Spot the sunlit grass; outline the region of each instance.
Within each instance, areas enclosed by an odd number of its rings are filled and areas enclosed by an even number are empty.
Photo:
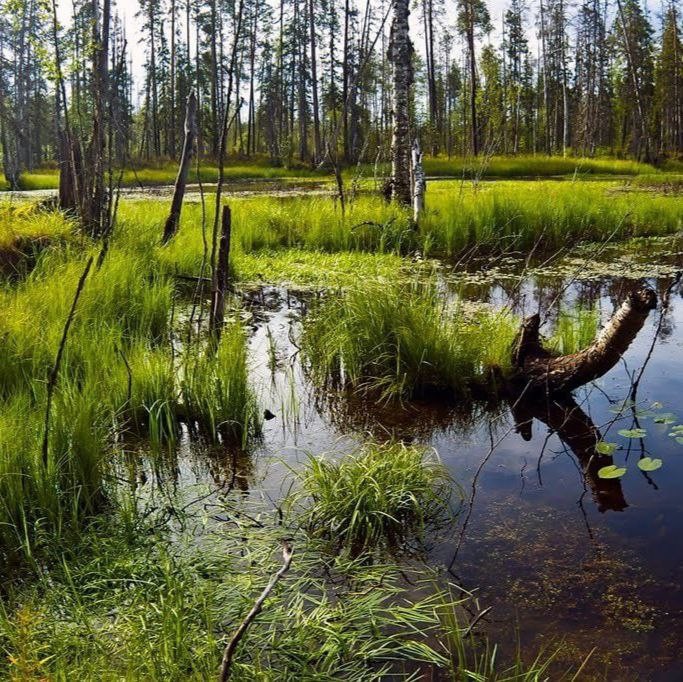
[[[2,202],[0,206],[0,257],[9,251],[23,249],[30,249],[33,245],[37,248],[50,244],[63,242],[73,237],[75,232],[75,226],[71,221],[61,214],[53,211],[41,210],[33,203],[25,202],[18,203]]]
[[[642,173],[651,173],[655,170],[651,165],[632,160],[623,160],[607,157],[601,158],[548,156],[542,155],[518,155],[471,158],[428,158],[425,163],[425,170],[428,175],[442,176],[446,175],[470,177],[487,177],[502,178],[586,175],[636,175]]]
[[[575,353],[589,346],[595,339],[600,323],[600,314],[596,308],[586,308],[580,307],[573,310],[561,310],[554,326],[553,332],[545,344],[548,348],[562,355]]]
[[[359,390],[379,393],[384,399],[407,398],[434,393],[444,393],[458,397],[467,396],[472,383],[488,380],[489,372],[495,367],[504,370],[509,366],[510,348],[516,329],[515,320],[507,314],[457,301],[447,302],[433,283],[375,284],[361,285],[340,296],[330,297],[306,317],[301,345],[313,379],[320,385],[351,385]]]
[[[448,505],[453,483],[446,470],[433,453],[419,447],[410,447],[400,444],[368,444],[356,453],[345,457],[338,462],[311,455],[305,468],[297,474],[300,486],[296,499],[303,507],[303,523],[308,532],[327,541],[335,550],[346,549],[353,555],[385,549],[402,550],[424,541],[427,528],[443,522],[449,516]]]
[[[602,157],[545,156],[546,155],[524,155],[483,157],[427,157],[425,161],[425,172],[432,176],[511,178],[526,178],[560,176],[634,175],[657,172],[653,166],[633,160]],[[258,156],[251,159],[227,158],[224,174],[227,180],[318,178],[331,178],[331,169],[314,169],[297,161],[288,166],[273,167],[268,157]],[[142,186],[146,187],[173,184],[177,173],[178,163],[172,160],[159,160],[155,162],[135,163],[135,168],[125,168],[122,177],[123,186],[131,187]],[[56,189],[59,182],[59,171],[55,168],[44,168],[22,174],[20,181],[22,190]],[[195,167],[190,173],[189,182],[195,182],[199,179],[206,183],[216,183],[218,178],[218,169],[215,163],[204,161],[200,166],[198,179]],[[669,160],[663,164],[663,170],[675,173],[683,172],[681,161]],[[372,177],[375,171],[374,164],[361,164],[361,174],[365,177]],[[343,170],[344,175],[349,179],[357,176],[358,170],[355,165]],[[0,190],[7,188],[4,178],[0,182]],[[118,182],[118,169],[114,173],[114,185]],[[383,166],[381,172],[389,172]]]

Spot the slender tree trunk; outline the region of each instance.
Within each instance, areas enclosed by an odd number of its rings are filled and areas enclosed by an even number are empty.
[[[408,206],[411,202],[411,182],[410,173],[411,153],[409,117],[410,113],[410,91],[413,77],[411,64],[412,48],[409,33],[409,0],[392,0],[393,16],[390,32],[390,40],[388,58],[393,67],[393,128],[391,153],[392,165],[392,199]]]
[[[476,157],[479,152],[479,135],[477,115],[477,104],[476,100],[477,94],[477,83],[476,62],[473,17],[467,29],[467,40],[469,57],[470,75],[470,106],[471,128],[471,136],[472,154]]]
[[[315,27],[315,0],[309,0],[308,16],[309,20],[311,71],[311,79],[314,137],[314,164],[319,163],[323,156],[320,126],[320,118],[318,94],[318,84]]]
[[[170,212],[165,225],[162,243],[166,244],[177,232],[187,180],[193,154],[197,131],[196,115],[197,111],[197,101],[195,93],[191,91],[187,103],[184,130],[185,138]]]

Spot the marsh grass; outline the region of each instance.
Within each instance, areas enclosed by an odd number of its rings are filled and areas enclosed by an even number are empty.
[[[379,444],[368,443],[358,452],[345,457],[338,462],[319,457],[310,456],[306,467],[297,473],[300,491],[294,500],[303,506],[303,525],[311,535],[325,540],[337,551],[345,548],[352,556],[390,549],[399,551],[417,547],[424,542],[427,530],[449,518],[449,501],[454,484],[446,469],[439,461],[435,453],[424,448],[395,443]]]
[[[444,394],[458,398],[468,396],[472,383],[488,381],[493,367],[505,371],[509,364],[509,350],[517,327],[511,316],[485,307],[473,306],[457,299],[448,302],[434,282],[414,282],[406,284],[388,283],[361,285],[340,296],[330,296],[306,318],[301,341],[304,357],[313,379],[320,386],[338,387],[349,384],[362,392],[378,393],[385,400]]]
[[[77,543],[62,547],[51,570],[32,584],[8,583],[0,609],[0,677],[12,679],[176,681],[215,678],[224,644],[280,563],[278,548],[284,531],[289,533],[295,549],[292,569],[273,592],[238,648],[232,676],[236,680],[401,679],[417,675],[440,675],[459,680],[494,679],[534,679],[530,677],[498,677],[513,672],[475,638],[466,636],[462,597],[450,591],[436,571],[426,566],[367,561],[367,557],[330,557],[320,542],[309,540],[303,532],[271,522],[272,515],[262,508],[228,506],[231,518],[260,517],[262,524],[221,524],[221,528],[207,527],[181,510],[183,535],[161,531],[156,513],[143,519],[122,504],[121,513],[106,522],[94,523]],[[528,673],[530,669],[517,662],[514,674]]]
[[[428,158],[425,163],[425,170],[428,175],[439,176],[451,175],[456,177],[525,178],[557,176],[614,175],[634,175],[654,172],[653,166],[633,160],[623,160],[606,157],[550,157],[543,155],[518,155],[514,156],[495,156],[484,159],[462,158]]]
[[[211,438],[216,438],[220,435],[226,440],[246,444],[248,438],[260,434],[260,421],[256,398],[249,385],[245,331],[237,321],[225,328],[217,349],[208,348],[194,349],[186,353],[182,370],[181,389],[185,419]]]
[[[104,507],[110,492],[108,482],[122,454],[114,445],[128,430],[147,438],[154,451],[174,446],[180,420],[190,421],[211,437],[244,444],[258,431],[256,402],[248,385],[244,331],[238,323],[226,325],[224,340],[214,357],[202,347],[183,354],[180,368],[173,358],[178,355],[171,346],[171,312],[176,291],[172,279],[159,272],[148,250],[128,248],[115,242],[102,267],[93,270],[85,283],[63,354],[51,412],[47,460],[42,457],[46,387],[84,262],[95,247],[85,240],[82,245],[48,249],[41,254],[33,271],[24,279],[0,287],[0,344],[0,471],[0,556],[26,559],[46,541],[59,542]]]
[[[598,309],[594,308],[578,307],[572,310],[561,310],[555,323],[553,331],[546,343],[547,347],[560,355],[573,354],[589,346],[594,341],[600,325],[600,314]]]
[[[543,155],[518,155],[514,156],[493,156],[484,160],[462,157],[427,157],[425,161],[426,174],[433,176],[514,178],[526,178],[556,176],[634,175],[657,172],[653,166],[631,160],[606,157],[550,157]],[[226,180],[267,179],[332,178],[329,170],[312,169],[307,165],[295,162],[285,166],[272,166],[266,155],[251,159],[229,158],[225,170]],[[161,160],[154,163],[124,169],[122,181],[123,186],[153,186],[174,184],[178,166],[174,161]],[[21,174],[20,182],[23,190],[56,189],[59,182],[59,169],[48,167]],[[218,178],[218,168],[209,161],[201,165],[199,173],[202,182],[215,183]],[[676,173],[681,173],[681,162],[671,160],[664,163],[664,170]],[[364,163],[361,167],[361,174],[365,177],[373,177],[375,167]],[[359,169],[355,166],[343,170],[344,176],[349,179],[356,177]],[[190,182],[196,182],[196,172],[194,168],[190,175]],[[0,182],[0,190],[8,189],[4,177]]]
[[[364,253],[409,255],[418,251],[424,256],[455,256],[473,247],[490,252],[537,247],[542,253],[582,241],[615,241],[633,237],[668,235],[683,229],[683,196],[623,190],[623,185],[614,182],[546,181],[504,181],[480,184],[478,188],[450,181],[430,182],[425,213],[416,230],[407,212],[372,195],[359,195],[343,215],[335,198],[324,196],[285,198],[264,197],[231,199],[233,222],[233,260],[239,277],[241,266],[246,278],[269,275],[258,271],[260,257],[268,267],[267,254],[293,250],[292,256],[275,262],[275,276],[285,277],[284,267],[291,267],[310,279],[307,269],[297,268],[297,253]],[[186,205],[180,231],[168,248],[154,250],[155,258],[166,271],[197,275],[203,259],[201,206]],[[122,236],[127,248],[149,252],[149,244],[158,238],[158,225],[164,222],[165,204],[134,201],[121,205]],[[209,209],[205,224],[211,225],[211,213]]]

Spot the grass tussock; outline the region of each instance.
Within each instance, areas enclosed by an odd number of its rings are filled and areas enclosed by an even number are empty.
[[[424,541],[426,529],[448,518],[448,505],[453,483],[447,471],[433,452],[420,447],[398,444],[367,444],[358,453],[346,456],[338,463],[324,458],[310,457],[306,468],[298,474],[301,489],[296,501],[303,501],[304,511],[303,522],[309,533],[332,544],[336,550],[347,549],[353,555],[384,549],[406,549]]]
[[[217,350],[209,348],[194,350],[185,355],[181,387],[185,417],[191,425],[195,425],[203,432],[214,438],[220,435],[227,440],[239,442],[245,445],[249,436],[257,435],[260,429],[256,399],[249,385],[245,334],[241,324],[233,323],[224,332]]]
[[[360,391],[378,393],[385,399],[402,399],[438,393],[459,397],[468,395],[471,384],[486,380],[492,368],[506,369],[509,364],[509,350],[518,326],[510,315],[458,301],[447,302],[434,283],[414,283],[387,283],[359,286],[342,296],[330,297],[306,318],[302,340],[303,353],[313,378],[318,384],[351,385]]]

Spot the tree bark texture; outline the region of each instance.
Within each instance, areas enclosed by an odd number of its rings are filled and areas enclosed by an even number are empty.
[[[409,0],[392,0],[393,16],[390,33],[390,42],[388,50],[388,58],[393,67],[393,128],[391,152],[392,172],[392,199],[408,206],[411,202],[411,181],[410,174],[411,152],[409,116],[410,104],[410,91],[413,79],[411,60],[412,46],[409,35]]]
[[[164,228],[163,243],[167,244],[177,231],[190,167],[193,155],[197,133],[197,99],[193,90],[187,99],[186,114],[184,128],[184,142],[181,159],[175,185],[171,208]]]
[[[516,379],[528,387],[531,392],[542,391],[549,395],[569,392],[603,375],[615,366],[643,326],[651,310],[656,307],[657,297],[653,289],[646,288],[630,294],[600,332],[594,342],[587,348],[577,353],[554,357],[542,346],[539,335],[540,318],[537,314],[527,318],[523,322],[513,354],[513,364],[517,369]]]

